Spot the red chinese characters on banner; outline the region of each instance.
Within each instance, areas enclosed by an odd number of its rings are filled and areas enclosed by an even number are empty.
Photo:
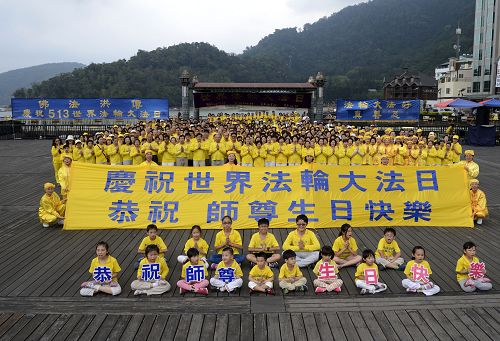
[[[319,265],[318,273],[319,271],[319,276],[318,278],[322,280],[331,279],[337,279],[336,271],[336,266],[328,263],[323,263]]]
[[[378,282],[378,278],[376,269],[365,269],[364,272],[364,276],[366,284],[370,285],[377,284]]]
[[[429,281],[429,274],[427,269],[424,265],[415,264],[411,267],[411,271],[413,275],[413,281],[417,282],[428,283]]]
[[[470,265],[469,276],[470,278],[475,279],[483,278],[484,277],[485,269],[485,264],[482,262],[479,263],[473,262]]]

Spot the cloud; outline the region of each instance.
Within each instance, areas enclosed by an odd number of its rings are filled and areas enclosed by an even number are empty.
[[[2,17],[0,35],[0,46],[4,46],[0,60],[0,72],[12,69],[51,62],[72,61],[88,64],[92,62],[108,62],[134,55],[138,49],[148,50],[180,43],[200,41],[210,43],[228,52],[240,53],[245,47],[257,44],[260,39],[279,28],[292,27],[300,27],[309,22],[313,22],[345,5],[360,1],[345,0],[335,1],[319,0],[310,3],[304,0],[261,0],[245,1],[223,0],[212,1],[192,0],[175,1],[155,0],[51,0],[47,1],[31,0],[1,0],[0,5],[0,13],[7,14]]]

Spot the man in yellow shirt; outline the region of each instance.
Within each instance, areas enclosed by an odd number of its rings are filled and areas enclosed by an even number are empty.
[[[61,190],[61,194],[63,198],[63,199],[67,199],[67,196],[70,190],[70,170],[72,162],[72,156],[68,154],[64,156],[62,165],[58,172],[59,181],[60,181]]]
[[[221,135],[218,133],[214,135],[214,140],[215,141],[210,144],[209,153],[211,161],[211,165],[213,166],[217,166],[224,165],[224,162],[226,154],[226,149],[225,145],[221,141]]]
[[[193,166],[196,167],[201,167],[205,166],[205,160],[206,154],[209,148],[209,144],[208,141],[204,141],[202,140],[202,136],[203,136],[201,132],[196,133],[196,138],[191,140],[190,146],[189,148],[192,153],[193,161]]]
[[[57,223],[62,225],[64,223],[65,205],[66,200],[61,200],[59,196],[54,191],[55,185],[51,183],[44,183],[44,189],[45,193],[40,200],[39,214],[39,219],[43,226],[44,227],[49,227],[49,225],[57,221]]]
[[[479,165],[473,161],[475,155],[473,150],[467,150],[464,152],[465,156],[465,161],[461,161],[456,165],[461,166],[466,170],[469,181],[473,179],[478,178],[477,177],[479,173]]]
[[[483,191],[479,189],[479,181],[476,179],[472,179],[470,182],[470,196],[472,212],[472,216],[479,226],[482,224],[483,218],[486,218],[488,215],[487,202],[486,197]]]
[[[157,163],[153,161],[153,152],[150,150],[146,150],[145,153],[145,161],[144,161],[139,165],[143,166],[147,166],[152,167],[154,168],[159,166],[158,165]]]

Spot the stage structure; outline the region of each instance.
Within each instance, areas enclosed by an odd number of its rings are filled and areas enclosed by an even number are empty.
[[[190,107],[189,103],[191,98],[193,103],[194,111],[194,118],[199,120],[200,112],[200,108],[220,106],[253,106],[290,108],[290,110],[298,108],[308,108],[308,115],[311,120],[323,121],[323,98],[325,81],[323,76],[319,71],[316,77],[311,76],[307,82],[301,83],[217,83],[199,82],[196,76],[191,77],[188,71],[184,70],[180,78],[182,86],[182,115],[185,120],[189,118]]]

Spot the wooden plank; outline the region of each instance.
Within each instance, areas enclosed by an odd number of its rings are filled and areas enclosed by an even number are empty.
[[[38,341],[43,335],[50,326],[58,319],[59,315],[55,314],[54,315],[50,315],[40,323],[36,329],[32,332],[26,340],[31,341],[31,340],[36,341],[34,340]]]
[[[151,329],[155,321],[156,317],[155,315],[145,315],[142,321],[140,326],[137,331],[134,337],[134,340],[140,340],[142,341],[147,339],[149,335]]]
[[[153,325],[148,336],[147,340],[155,341],[160,339],[169,318],[169,315],[163,314],[159,315],[157,315]]]
[[[281,339],[279,321],[279,317],[278,313],[270,313],[266,315],[267,335],[267,339],[270,341],[280,341]]]
[[[348,312],[338,312],[337,314],[339,318],[343,330],[346,336],[349,341],[357,340],[361,340],[356,331],[356,326],[354,325]]]
[[[334,335],[333,337],[332,332],[329,327],[328,321],[324,313],[314,313],[314,317],[319,334],[322,341],[333,341],[334,339]]]
[[[486,323],[477,323],[480,321],[473,321],[469,316],[467,311],[471,309],[464,310],[466,309],[460,309],[453,312],[459,319],[466,328],[476,337],[482,340],[487,340],[489,337],[492,341],[496,339],[490,336],[485,329]],[[445,311],[451,311],[450,309]]]
[[[134,340],[136,334],[144,318],[144,315],[133,315],[129,321],[127,325],[120,338],[121,339],[119,340],[128,341]]]
[[[253,336],[254,334],[254,339],[259,340],[266,340],[267,338],[267,330],[266,315],[264,314],[254,314],[254,324],[253,329],[254,331]]]
[[[387,340],[381,328],[378,324],[372,312],[364,311],[360,313],[369,330],[371,335],[375,340],[380,341]]]
[[[479,309],[475,309],[484,320],[488,322],[490,326],[494,328],[496,331],[500,333],[500,315],[495,309],[489,308],[477,308]]]
[[[187,338],[188,341],[196,341],[200,340],[200,337],[202,330],[204,316],[201,314],[193,314]],[[239,323],[238,325],[238,333],[239,331]],[[155,341],[152,338],[151,341]],[[239,337],[239,332],[238,334],[238,339]]]
[[[291,316],[291,321],[295,340],[307,340],[307,335],[302,316],[302,314],[298,313],[292,313]]]
[[[485,311],[480,308],[470,308],[462,310],[467,314],[468,319],[470,317],[474,324],[490,337],[492,340],[496,340],[500,339],[500,332],[498,327],[500,327],[499,322],[492,319]]]
[[[374,340],[360,312],[350,312],[348,313],[352,321],[352,322],[356,329],[356,331],[360,339],[365,341],[370,340]]]
[[[315,318],[313,313],[303,313],[302,316],[304,323],[304,325],[307,331],[307,336],[308,340],[312,341],[313,340],[320,340],[321,338]]]
[[[29,336],[47,316],[42,314],[36,314],[29,322],[29,323],[24,326],[23,327],[11,340],[18,341],[26,340]]]
[[[117,341],[121,339],[121,336],[124,332],[132,316],[130,315],[120,315],[114,327],[108,337],[109,341]]]
[[[68,337],[71,332],[76,326],[80,321],[84,315],[76,314],[75,315],[71,315],[69,319],[59,331],[55,336],[52,341],[63,341]]]
[[[383,312],[379,312],[373,314],[377,322],[384,334],[386,339],[391,341],[393,340],[397,340],[401,339],[399,337],[393,328],[391,323],[386,317]]]
[[[214,336],[216,320],[216,316],[214,315],[205,315],[204,317],[201,335],[200,340],[207,341],[214,340]]]
[[[96,333],[103,323],[107,316],[107,315],[103,314],[101,315],[96,315],[91,322],[80,336],[78,340],[92,340]]]
[[[1,336],[8,332],[10,328],[11,328],[25,315],[21,313],[16,313],[11,315],[10,315],[8,319],[3,323],[0,326],[0,336]]]
[[[105,319],[102,324],[93,338],[93,340],[99,341],[100,340],[106,340],[113,329],[113,328],[118,320],[119,316],[120,315],[107,315]]]
[[[254,340],[254,320],[253,322],[254,315],[252,314],[242,314],[240,318],[241,320],[240,339],[243,341],[249,341]]]
[[[453,340],[465,340],[465,339],[445,315],[439,310],[429,310],[429,313],[434,317],[437,322],[446,332]]]
[[[177,331],[174,340],[177,341],[182,341],[187,339],[188,334],[192,318],[192,314],[182,314],[179,322]]]
[[[40,339],[40,341],[43,341],[52,340],[54,337],[63,327],[70,318],[71,315],[65,314],[59,316],[57,320],[52,324]]]
[[[422,317],[419,313],[420,312],[413,310],[409,310],[411,311],[407,311],[408,316],[409,316],[422,334],[424,339],[429,340],[433,340],[437,339],[442,340],[451,340],[447,334],[436,335],[433,331],[432,329]]]
[[[6,340],[10,340],[14,338],[34,317],[35,316],[30,314],[28,315],[24,315],[9,329],[4,334],[0,339],[0,341]]]
[[[408,333],[408,335],[412,337],[415,340],[424,340],[426,339],[418,327],[418,326],[408,314],[406,311],[402,310],[403,311],[394,312],[394,313],[400,321],[402,326],[404,326],[404,327]]]
[[[161,340],[173,340],[175,336],[179,322],[180,318],[180,315],[170,315],[167,323],[163,332]]]
[[[227,314],[220,314],[222,315],[217,315],[217,318],[215,322],[215,327],[214,340],[224,340],[228,337],[227,332],[228,318]]]
[[[342,325],[338,316],[337,313],[327,313],[326,316],[331,330],[335,340],[346,341],[347,337],[343,330]]]
[[[290,314],[286,313],[279,313],[278,315],[281,340],[292,340],[295,338],[294,337],[291,318]]]

